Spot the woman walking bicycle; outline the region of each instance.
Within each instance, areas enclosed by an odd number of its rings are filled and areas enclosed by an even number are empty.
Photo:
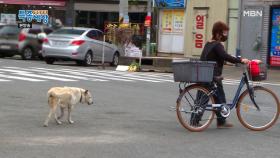
[[[258,60],[249,61],[248,59],[241,59],[233,57],[227,54],[221,42],[226,41],[229,28],[223,22],[218,22],[214,24],[212,32],[212,40],[206,43],[201,56],[201,61],[174,61],[173,64],[174,78],[175,82],[179,82],[180,94],[177,100],[176,112],[178,117],[178,119],[182,126],[191,131],[197,132],[202,131],[210,125],[216,114],[217,118],[217,128],[228,128],[234,126],[225,120],[230,116],[231,109],[235,108],[239,120],[244,127],[256,131],[260,131],[265,130],[274,125],[278,118],[280,109],[280,105],[279,100],[275,94],[270,90],[259,85],[250,84],[249,80],[256,81],[266,80],[266,76],[265,65]],[[222,75],[223,65],[225,61],[233,63],[243,63],[244,70],[238,87],[231,103],[226,103],[225,93],[223,87],[222,81],[223,79]],[[243,87],[247,88],[242,92]],[[183,82],[184,87],[181,86]]]
[[[249,59],[242,59],[236,58],[230,55],[225,51],[224,47],[221,42],[225,42],[228,38],[228,34],[229,28],[225,23],[219,21],[214,24],[212,30],[212,40],[206,43],[203,50],[201,55],[200,60],[205,61],[215,61],[217,64],[214,69],[214,78],[218,76],[218,78],[222,76],[223,66],[225,61],[227,61],[233,63],[248,63]],[[221,104],[226,104],[226,100],[225,93],[223,87],[223,85],[221,80],[220,80],[216,82],[217,84],[217,94],[218,98],[215,98],[215,102]],[[221,116],[220,113],[216,113],[217,115],[217,126],[218,128],[225,127],[232,127],[233,125],[227,122],[226,123],[226,118]],[[211,87],[210,83],[205,85],[207,87]]]

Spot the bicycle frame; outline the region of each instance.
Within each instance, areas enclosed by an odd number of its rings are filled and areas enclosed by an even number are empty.
[[[226,104],[230,107],[231,111],[234,107],[236,107],[238,101],[241,93],[242,88],[243,88],[245,84],[248,90],[249,90],[250,98],[255,106],[259,111],[259,107],[256,103],[253,96],[254,96],[254,92],[252,88],[249,84],[249,82],[246,72],[243,72],[242,78],[241,79],[237,90],[233,99],[232,103]],[[207,105],[206,109],[204,110],[213,110],[212,107],[212,105]],[[216,89],[215,89],[210,92],[211,96],[212,95],[216,93]],[[211,108],[212,109],[207,109],[207,108]]]
[[[254,97],[254,91],[253,87],[249,85],[249,80],[247,74],[246,67],[244,66],[243,72],[239,85],[232,102],[227,104],[231,111],[234,107],[237,107],[237,104],[243,87],[244,87],[245,84],[247,89],[248,89],[250,98],[253,103],[257,109],[258,110],[260,110],[259,106],[256,103]],[[213,106],[215,104],[207,104],[204,110],[211,111],[217,111],[221,110],[219,108],[223,105],[221,104],[216,104],[216,106]],[[180,94],[183,90],[188,84],[187,82],[181,82],[179,85],[179,92]],[[217,89],[215,88],[209,92],[208,96],[212,96],[217,94],[216,93]],[[183,86],[184,88],[182,88],[181,84],[185,84]],[[193,97],[192,98],[194,101]],[[177,100],[178,101],[179,97]],[[214,107],[214,109],[212,108]]]
[[[237,90],[233,99],[232,103],[230,104],[228,104],[231,110],[232,108],[233,110],[234,106],[235,108],[238,101],[239,97],[241,93],[241,91],[245,84],[247,85],[247,89],[250,89],[249,83],[246,73],[243,73],[243,75],[241,79]]]

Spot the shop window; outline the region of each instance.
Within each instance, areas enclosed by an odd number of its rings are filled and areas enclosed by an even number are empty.
[[[146,13],[129,13],[129,18],[131,23],[143,23],[145,19]]]
[[[97,16],[96,12],[90,12],[90,17],[89,21],[90,23],[90,27],[96,27],[97,19],[96,15]]]
[[[86,26],[87,24],[88,12],[86,11],[77,11],[77,25],[80,26]]]

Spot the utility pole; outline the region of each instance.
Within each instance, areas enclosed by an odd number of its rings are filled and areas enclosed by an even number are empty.
[[[239,5],[238,12],[238,26],[237,31],[238,29],[237,40],[237,45],[236,52],[236,56],[240,56],[242,55],[241,52],[241,37],[240,39],[241,35],[241,29],[242,17],[243,13],[242,15],[243,7],[243,0],[238,0],[238,4],[239,2],[238,7]]]
[[[75,25],[75,17],[74,4],[74,0],[69,0],[69,1],[66,6],[66,14],[65,19],[66,17],[65,21],[65,25],[67,26],[74,27]]]
[[[119,19],[125,20],[123,19],[128,17],[128,0],[120,0],[119,9]]]
[[[149,26],[151,25],[147,26],[146,41],[146,56],[150,56],[150,40],[151,30],[151,26]],[[147,7],[147,16],[150,17],[151,17],[151,4],[152,0],[147,0],[147,4],[148,2]]]

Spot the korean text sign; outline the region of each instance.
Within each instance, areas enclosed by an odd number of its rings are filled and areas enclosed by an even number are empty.
[[[22,21],[22,22],[26,22],[30,23],[34,20],[39,23],[48,24],[49,20],[48,10],[19,10],[18,15],[18,19]]]

